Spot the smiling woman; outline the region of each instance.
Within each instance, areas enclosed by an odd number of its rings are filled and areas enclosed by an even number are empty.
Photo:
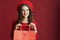
[[[32,22],[34,22],[33,19],[32,14],[33,6],[31,2],[27,0],[25,0],[27,1],[23,0],[19,2],[18,5],[17,9],[18,13],[18,17],[15,25],[13,26],[15,26],[14,30],[21,30],[22,29],[24,31],[29,31],[27,30],[34,31],[35,35],[37,32],[36,24],[34,23]],[[16,40],[15,32],[13,32],[14,38],[14,40]],[[28,39],[30,40],[30,38]],[[20,31],[20,33],[21,33],[21,32]],[[11,34],[12,34],[12,33],[11,32]],[[19,35],[20,35],[20,34],[19,33]],[[27,33],[27,35],[28,35],[28,34]],[[25,39],[24,38],[24,40],[25,40]],[[26,40],[27,40],[27,39],[26,38]],[[32,39],[31,38],[31,40],[32,40]]]
[[[32,12],[28,5],[24,4],[22,4],[17,11],[18,11],[18,19],[17,20],[21,21],[19,22],[22,23],[22,21],[26,18],[28,22],[29,20],[29,23],[32,22]],[[21,20],[19,20],[19,19],[20,19]]]

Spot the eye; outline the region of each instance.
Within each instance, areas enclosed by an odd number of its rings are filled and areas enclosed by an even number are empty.
[[[27,11],[29,11],[28,8]]]

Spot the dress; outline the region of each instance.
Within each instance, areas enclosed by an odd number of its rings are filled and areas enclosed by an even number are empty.
[[[21,30],[28,31],[29,29],[28,23],[22,23],[22,27],[19,27],[23,29]],[[35,30],[33,29],[35,28],[30,28],[30,32],[31,31]]]

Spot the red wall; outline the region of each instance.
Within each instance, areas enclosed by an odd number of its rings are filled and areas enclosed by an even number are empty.
[[[57,0],[31,0],[32,4],[33,2],[34,8],[34,12],[33,13],[37,23],[38,33],[38,40],[58,40],[59,36],[59,24],[60,26],[59,22],[59,18],[60,20],[59,15],[60,15],[59,12],[59,1]],[[0,0],[0,40],[12,40],[10,39],[10,35],[12,24],[12,23],[17,17],[17,13],[16,6],[19,1],[20,0]]]

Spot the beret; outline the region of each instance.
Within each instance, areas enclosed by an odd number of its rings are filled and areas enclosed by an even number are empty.
[[[21,0],[17,5],[17,10],[19,7],[20,6],[23,4],[25,4],[29,6],[32,11],[33,9],[33,4],[28,0]]]

